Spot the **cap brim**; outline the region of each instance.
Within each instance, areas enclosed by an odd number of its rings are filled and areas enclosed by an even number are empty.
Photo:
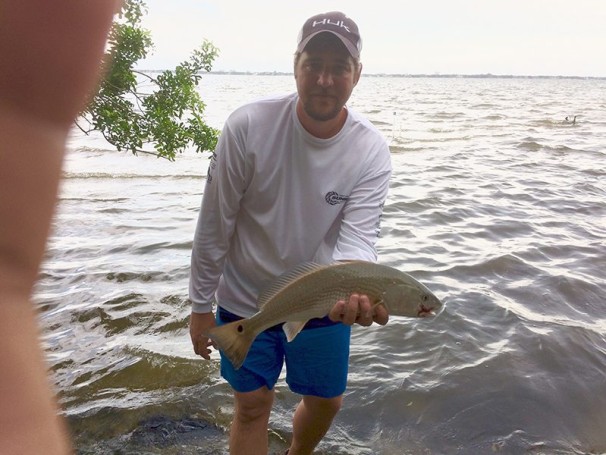
[[[311,34],[299,43],[297,50],[299,52],[303,52],[308,43],[316,36],[322,33],[330,33],[339,38],[340,40],[345,46],[350,54],[354,58],[359,58],[360,53],[356,46],[347,39],[343,37],[339,34],[329,30],[321,30]]]

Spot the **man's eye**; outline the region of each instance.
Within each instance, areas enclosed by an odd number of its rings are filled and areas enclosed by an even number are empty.
[[[340,76],[346,74],[349,68],[346,66],[342,65],[338,65],[333,68],[332,72],[334,75],[338,75]]]
[[[317,62],[309,62],[308,64],[307,62],[306,68],[311,72],[321,72],[323,67],[323,65]]]

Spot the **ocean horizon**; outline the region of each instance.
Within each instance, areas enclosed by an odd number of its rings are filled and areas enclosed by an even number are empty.
[[[513,74],[475,73],[464,74],[454,73],[369,73],[363,72],[363,77],[382,77],[405,78],[459,78],[480,79],[484,78],[507,79],[575,79],[598,80],[606,80],[606,76],[589,76],[567,75],[535,75]],[[213,70],[209,72],[200,72],[199,75],[238,75],[281,76],[293,76],[293,72],[271,71],[224,70]],[[138,69],[144,73],[160,73],[172,69],[168,68],[166,69]]]

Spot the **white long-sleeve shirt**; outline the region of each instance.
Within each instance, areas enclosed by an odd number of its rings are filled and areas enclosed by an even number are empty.
[[[211,312],[213,302],[239,316],[248,317],[257,312],[256,299],[258,294],[269,281],[300,263],[311,260],[322,263],[351,259],[376,260],[375,244],[379,234],[382,210],[387,194],[391,172],[390,152],[386,141],[371,123],[350,109],[342,131],[328,139],[320,139],[311,135],[303,128],[296,114],[297,94],[256,101],[233,112],[226,122],[209,169],[193,245],[189,294],[194,313]]]

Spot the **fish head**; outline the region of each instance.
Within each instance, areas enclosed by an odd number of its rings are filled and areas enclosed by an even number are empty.
[[[419,283],[409,284],[411,283],[398,283],[390,285],[386,288],[382,296],[383,301],[388,311],[389,315],[411,317],[428,317],[437,315],[442,310],[442,302],[428,289]]]

